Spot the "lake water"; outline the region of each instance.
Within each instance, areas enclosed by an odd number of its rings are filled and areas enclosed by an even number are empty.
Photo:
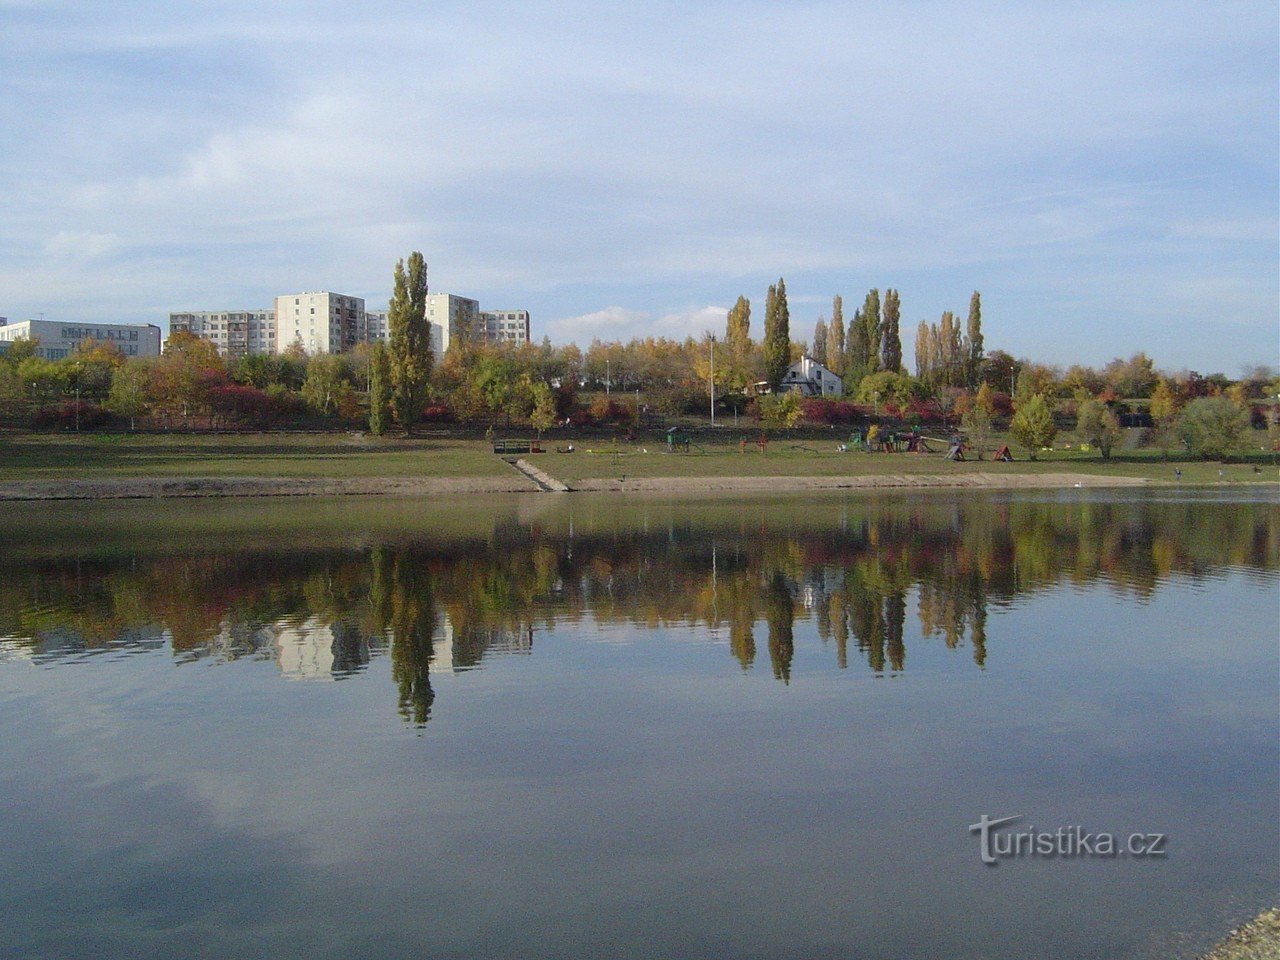
[[[0,953],[24,957],[253,957],[1144,958],[1194,956],[1233,923],[1276,900],[1280,761],[1280,497],[1268,491],[841,494],[776,499],[639,499],[605,495],[535,495],[425,502],[333,500],[2,505],[0,526]],[[984,866],[974,824],[983,816],[1023,818],[1001,829],[1162,834],[1165,856],[1020,856]]]

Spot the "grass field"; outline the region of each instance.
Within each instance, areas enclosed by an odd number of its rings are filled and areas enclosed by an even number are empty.
[[[838,452],[836,440],[782,440],[770,443],[763,456],[753,445],[743,454],[736,443],[698,445],[691,453],[668,453],[662,443],[581,443],[574,454],[551,453],[533,458],[539,467],[569,484],[581,480],[638,477],[817,476],[994,473],[1051,473],[1074,472],[1100,476],[1112,475],[1175,482],[1175,469],[1181,470],[1181,483],[1241,482],[1278,479],[1270,457],[1259,452],[1237,463],[1226,464],[1188,460],[1164,460],[1159,451],[1125,451],[1104,462],[1097,453],[1059,450],[1040,454],[1035,462],[1027,459],[1024,452],[1015,448],[1013,463],[968,460],[960,463],[947,461],[942,454]]]
[[[376,438],[342,434],[330,435],[259,434],[238,436],[198,435],[85,435],[78,437],[38,435],[22,435],[0,438],[0,482],[62,478],[93,479],[136,477],[270,477],[293,478],[508,476],[512,470],[492,454],[488,445],[475,440]]]
[[[417,438],[376,438],[349,434],[159,435],[19,435],[0,436],[0,483],[67,478],[83,479],[212,477],[216,478],[505,477],[512,472],[481,439]],[[701,443],[690,453],[668,453],[661,439],[614,443],[606,439],[574,439],[575,454],[536,454],[530,459],[553,476],[572,485],[575,481],[627,477],[845,476],[868,475],[1073,472],[1175,481],[1175,467],[1182,471],[1181,483],[1247,482],[1278,479],[1270,455],[1256,451],[1235,464],[1163,459],[1159,451],[1127,451],[1106,462],[1094,453],[1057,450],[1031,462],[1016,448],[1014,463],[985,461],[949,462],[940,454],[837,452],[837,438],[772,440],[764,456],[753,447],[741,454],[736,433],[722,442]],[[559,437],[546,443],[551,450],[565,442]]]

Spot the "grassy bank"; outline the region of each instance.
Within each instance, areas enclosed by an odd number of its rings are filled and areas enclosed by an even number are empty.
[[[357,434],[147,435],[50,435],[18,434],[0,438],[0,483],[205,478],[225,479],[346,480],[385,478],[459,480],[509,478],[514,474],[483,439],[436,436],[417,438],[376,438]],[[1231,465],[1189,460],[1165,460],[1158,451],[1127,451],[1105,462],[1095,453],[1057,450],[1030,462],[1020,450],[1014,463],[985,461],[949,462],[940,454],[838,452],[838,438],[777,439],[761,454],[753,444],[741,453],[736,433],[698,443],[690,453],[670,453],[660,437],[632,442],[561,436],[547,440],[548,450],[572,442],[576,452],[533,455],[530,459],[541,469],[572,486],[581,481],[653,478],[883,477],[920,476],[964,478],[976,474],[1017,476],[1066,473],[1174,483],[1177,468],[1182,484],[1244,483],[1278,479],[1269,454],[1255,453]]]
[[[378,438],[347,434],[157,435],[85,435],[17,435],[0,439],[0,483],[37,480],[212,477],[285,478],[289,479],[379,477],[508,477],[511,469],[492,454],[488,445],[477,440]]]

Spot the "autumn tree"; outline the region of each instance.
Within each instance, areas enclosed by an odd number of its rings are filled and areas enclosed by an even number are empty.
[[[766,298],[766,309],[763,352],[765,378],[771,391],[776,392],[780,387],[790,363],[790,346],[789,313],[784,279],[780,278],[777,284],[769,287]]]
[[[136,429],[136,419],[146,413],[148,402],[148,387],[150,375],[145,363],[137,360],[119,365],[113,372],[110,387],[105,406],[111,413],[129,420],[131,430]]]
[[[1225,459],[1238,450],[1249,427],[1248,414],[1225,396],[1195,398],[1184,408],[1177,420],[1177,432],[1190,452],[1206,459]]]
[[[864,364],[865,374],[876,373],[881,367],[881,348],[883,333],[883,325],[879,289],[873,288],[866,295],[860,315],[861,324],[864,330],[863,341],[865,345],[865,359]]]
[[[410,434],[421,412],[432,365],[429,328],[426,318],[427,268],[421,252],[413,251],[407,261],[397,261],[394,273],[394,287],[388,310],[388,323],[390,334],[390,378],[393,407],[398,421],[406,434]]]

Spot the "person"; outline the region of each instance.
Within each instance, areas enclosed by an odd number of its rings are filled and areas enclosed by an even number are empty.
[[[1175,480],[1180,481],[1182,473],[1180,467],[1175,467]]]

